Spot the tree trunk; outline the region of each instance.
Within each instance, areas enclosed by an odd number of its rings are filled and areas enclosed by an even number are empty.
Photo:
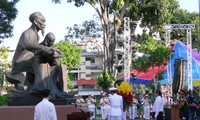
[[[152,74],[154,83],[155,91],[157,88],[157,81],[155,77],[155,74],[154,65],[152,65]]]

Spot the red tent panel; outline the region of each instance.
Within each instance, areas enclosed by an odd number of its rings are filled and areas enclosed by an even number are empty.
[[[96,80],[86,80],[80,79],[82,80],[77,80],[77,85],[96,85]]]
[[[133,69],[130,70],[130,76],[131,78],[133,73],[137,73],[136,77],[137,76],[136,78],[147,80],[153,80],[152,67],[150,67],[145,74],[145,72],[138,72],[137,70]],[[160,70],[161,71],[164,71],[166,67],[165,65],[161,65],[160,68],[158,66],[154,66],[154,73],[156,76]],[[123,77],[124,75],[124,73],[122,73],[118,74],[119,77]],[[159,71],[158,70],[159,68]]]

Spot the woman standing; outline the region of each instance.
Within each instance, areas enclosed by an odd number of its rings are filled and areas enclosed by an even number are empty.
[[[95,106],[96,100],[95,100],[93,95],[88,95],[88,98],[86,99],[88,107],[88,112],[89,110],[92,114],[90,118],[90,120],[93,120],[95,117]]]
[[[132,105],[129,109],[130,119],[135,119],[137,116],[137,107],[138,101],[135,96],[135,94],[133,94],[133,101]]]
[[[144,119],[149,120],[150,118],[150,106],[151,102],[149,98],[149,95],[147,94],[145,94],[145,97],[143,101],[144,113]]]

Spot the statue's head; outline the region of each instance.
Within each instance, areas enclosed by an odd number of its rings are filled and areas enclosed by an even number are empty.
[[[55,40],[56,39],[54,34],[51,32],[50,32],[45,36],[45,40],[44,41],[46,45],[50,47],[54,44]]]
[[[45,19],[43,15],[39,12],[36,12],[32,13],[29,17],[30,22],[34,25],[35,25],[37,29],[42,31],[42,35],[44,35],[44,30],[46,26],[45,21]]]

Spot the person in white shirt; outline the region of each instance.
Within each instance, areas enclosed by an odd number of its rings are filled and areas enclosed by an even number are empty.
[[[150,108],[151,100],[149,99],[149,95],[147,94],[146,93],[143,101],[144,113],[144,119],[148,119],[146,120],[150,119]]]
[[[123,105],[123,100],[122,96],[117,94],[117,88],[112,87],[109,89],[112,94],[112,95],[113,96],[109,97],[109,101],[111,106],[110,111],[110,120],[122,120]]]
[[[91,120],[95,118],[95,106],[96,100],[95,100],[93,95],[88,95],[88,99],[87,97],[86,100],[88,107],[88,112],[89,110],[92,114],[92,116],[90,116],[90,120]]]
[[[138,100],[136,98],[135,94],[133,94],[133,101],[132,106],[129,107],[130,119],[135,119],[137,116],[137,108]]]
[[[164,112],[163,107],[163,103],[161,95],[161,91],[160,90],[156,90],[155,92],[155,96],[156,98],[153,106],[152,111],[155,113],[153,117],[154,117],[154,120],[163,120],[163,110]]]
[[[102,93],[102,98],[100,99],[100,103],[102,116],[102,120],[104,120],[109,119],[110,107],[110,105],[108,97],[107,97],[105,92]]]
[[[54,104],[49,101],[51,95],[49,94],[51,93],[49,89],[44,89],[42,92],[42,94],[43,100],[36,105],[35,108],[34,116],[34,120],[57,120],[57,116],[56,111]]]

